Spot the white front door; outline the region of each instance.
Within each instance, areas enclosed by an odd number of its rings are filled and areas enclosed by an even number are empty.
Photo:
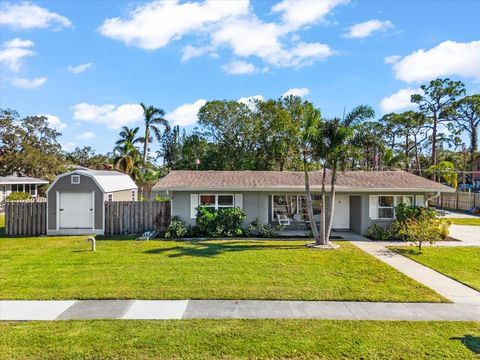
[[[350,212],[349,195],[345,194],[340,194],[336,193],[335,196],[334,214],[332,226],[333,229],[350,229]]]
[[[93,229],[94,204],[94,193],[90,192],[77,192],[79,193],[60,192],[59,197],[59,228],[68,228]]]

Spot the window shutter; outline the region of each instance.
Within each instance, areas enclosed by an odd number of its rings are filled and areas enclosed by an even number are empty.
[[[234,199],[235,207],[237,207],[243,209],[243,194],[236,194],[234,195]]]
[[[415,198],[415,205],[418,206],[424,207],[425,206],[424,201],[424,195],[416,195]]]
[[[191,194],[190,197],[190,217],[193,219],[195,219],[197,214],[197,209],[199,205],[199,199],[198,194]]]
[[[376,195],[370,195],[369,198],[369,215],[370,219],[374,219],[374,220],[378,218],[378,196]]]

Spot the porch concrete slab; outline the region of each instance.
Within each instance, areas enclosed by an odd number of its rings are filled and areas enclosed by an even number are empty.
[[[57,320],[82,319],[118,319],[123,317],[135,301],[130,300],[81,300],[76,302],[57,317]]]
[[[145,319],[143,320],[152,319],[162,320],[169,319],[181,319],[183,316],[189,300],[151,300],[138,300],[134,302],[123,316],[123,319]]]
[[[390,250],[381,244],[371,241],[352,241],[353,244],[371,255],[393,267],[404,274],[430,288],[451,301],[455,303],[462,304],[480,305],[480,292],[477,291],[450,278],[434,270],[405,257]]]
[[[75,300],[67,301],[20,301],[17,300],[13,301],[0,301],[0,320],[53,320],[56,318],[67,309],[74,304]]]
[[[284,319],[292,318],[291,306],[288,301],[236,300],[190,300],[183,317],[184,319],[203,318],[273,318]]]
[[[345,302],[325,301],[291,301],[290,304],[293,318],[298,319],[328,319],[351,320],[355,319],[354,314],[350,311]]]

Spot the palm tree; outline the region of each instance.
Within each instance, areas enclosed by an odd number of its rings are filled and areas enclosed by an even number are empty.
[[[143,162],[146,163],[148,156],[148,144],[154,140],[151,135],[151,131],[160,143],[161,136],[161,132],[158,125],[162,125],[168,128],[169,124],[167,120],[163,118],[165,114],[164,110],[150,106],[147,107],[144,103],[140,103],[144,113],[144,118],[145,132],[144,137],[139,140],[144,143],[143,156]]]
[[[114,166],[119,169],[123,172],[131,176],[135,179],[138,174],[140,160],[140,155],[138,149],[135,144],[141,141],[137,136],[139,129],[138,127],[134,128],[123,127],[121,132],[119,133],[120,139],[116,141],[116,145],[114,149]]]

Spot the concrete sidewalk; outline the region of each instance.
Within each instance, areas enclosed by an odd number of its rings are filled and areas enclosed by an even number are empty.
[[[412,321],[429,320],[447,320],[480,321],[480,306],[468,304],[390,303],[364,302],[300,301],[263,301],[241,300],[161,300],[157,301],[141,300],[85,300],[81,301],[0,301],[0,320],[62,320],[85,319],[139,319],[152,320],[181,319],[231,319],[235,318],[254,319],[326,319],[349,320],[408,320]]]
[[[351,243],[355,245],[364,251],[391,266],[411,278],[430,288],[446,298],[457,304],[468,304],[480,306],[480,292],[479,292],[432,269],[394,252],[384,246],[390,243],[369,241],[352,241]]]

